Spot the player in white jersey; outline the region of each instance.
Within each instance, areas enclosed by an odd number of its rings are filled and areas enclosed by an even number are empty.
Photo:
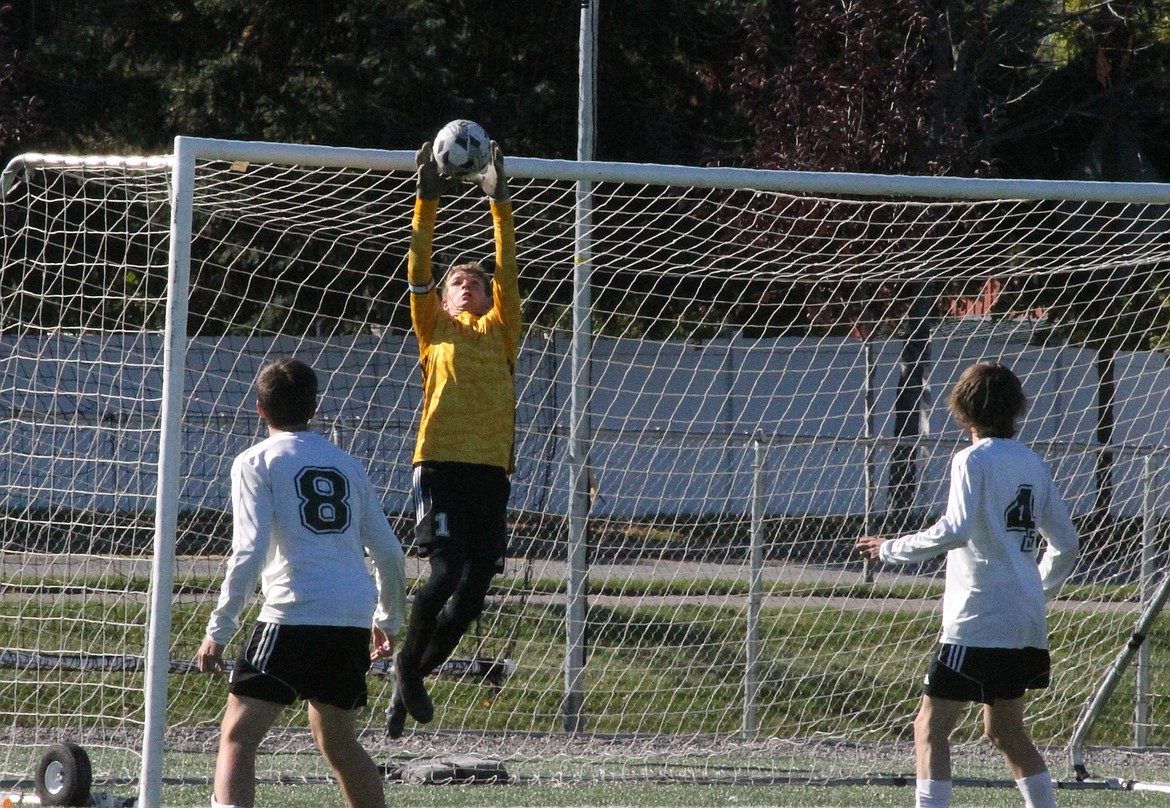
[[[954,417],[972,435],[972,445],[953,457],[947,510],[939,521],[925,530],[890,540],[870,535],[857,541],[857,550],[867,559],[889,563],[915,563],[946,553],[946,577],[940,645],[930,664],[914,732],[916,752],[916,807],[950,806],[952,779],[949,738],[968,702],[982,702],[986,735],[1003,753],[1028,808],[1055,807],[1054,786],[1043,757],[1032,742],[1024,724],[1024,692],[1049,685],[1050,668],[1045,607],[1072,571],[1080,541],[1067,507],[1042,459],[1012,437],[1027,402],[1018,378],[1002,363],[979,363],[966,369],[950,394],[949,407]],[[1036,563],[1044,539],[1043,557]]]
[[[201,672],[223,672],[223,649],[239,628],[243,606],[260,578],[263,602],[255,628],[232,669],[227,707],[222,721],[212,808],[252,807],[255,797],[255,759],[258,746],[282,710],[299,699],[306,701],[313,738],[336,775],[349,808],[383,808],[382,776],[356,737],[356,715],[368,700],[365,678],[371,658],[390,657],[405,614],[404,552],[385,515],[379,498],[361,463],[322,436],[307,430],[317,404],[317,380],[313,369],[299,360],[281,359],[263,368],[256,383],[259,415],[268,423],[269,437],[237,456],[231,470],[233,522],[232,550],[221,592],[196,659]],[[364,556],[367,551],[375,569],[372,579]]]

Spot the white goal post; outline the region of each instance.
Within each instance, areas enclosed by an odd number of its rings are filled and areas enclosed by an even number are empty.
[[[1031,400],[1020,436],[1047,457],[1085,535],[1085,555],[1051,618],[1054,684],[1030,702],[1029,723],[1045,748],[1107,749],[1169,745],[1152,719],[1170,694],[1170,664],[1157,620],[1140,627],[1149,652],[1133,678],[1113,671],[1165,569],[1169,496],[1151,473],[1170,453],[1170,309],[1170,185],[903,177],[562,161],[510,156],[526,329],[518,369],[517,463],[511,503],[511,558],[460,658],[515,661],[507,679],[436,679],[436,722],[392,743],[382,736],[387,682],[374,670],[364,740],[379,759],[440,751],[506,757],[510,769],[564,778],[642,777],[820,782],[912,772],[910,730],[919,679],[938,626],[939,567],[864,570],[848,552],[856,535],[916,528],[937,517],[945,501],[948,461],[963,439],[945,412],[945,392],[966,364],[991,357],[1012,364]],[[265,361],[295,354],[319,368],[325,389],[314,425],[367,463],[408,553],[408,578],[425,579],[426,565],[411,554],[410,461],[420,390],[404,272],[414,191],[414,153],[178,137],[173,154],[145,158],[24,155],[7,166],[0,184],[0,520],[0,723],[12,728],[0,779],[26,782],[43,746],[68,739],[90,750],[96,784],[136,779],[141,806],[159,806],[164,777],[206,782],[224,697],[223,681],[187,672],[215,597],[231,535],[227,473],[232,457],[260,436],[250,384]],[[435,260],[491,259],[491,220],[479,191],[469,184],[442,203]],[[260,775],[276,779],[323,777],[298,711],[288,711]],[[976,725],[956,736],[974,754],[983,748]]]

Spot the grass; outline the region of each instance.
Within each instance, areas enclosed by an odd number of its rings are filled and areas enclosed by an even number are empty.
[[[644,806],[648,808],[741,808],[745,806],[790,806],[794,808],[877,808],[881,806],[906,806],[914,803],[911,786],[773,786],[727,785],[596,783],[592,784],[503,786],[495,785],[422,786],[393,784],[386,787],[387,804],[399,808],[492,806],[496,808],[530,808],[562,806]],[[343,808],[336,785],[296,785],[260,784],[257,793],[257,805],[290,808]],[[1149,808],[1170,804],[1170,796],[1151,792],[1061,789],[1057,795],[1061,808]],[[980,806],[984,808],[1018,808],[1022,799],[1014,787],[956,787],[952,804],[956,808]],[[210,790],[208,786],[179,786],[163,788],[165,806],[207,806]]]
[[[774,581],[767,584],[767,594],[772,597],[853,598],[871,600],[900,600],[941,598],[943,591],[942,583],[865,583],[858,581],[843,583],[797,583]],[[713,578],[705,580],[606,580],[591,582],[590,595],[635,598],[692,596],[698,593],[707,596],[745,597],[750,593],[748,583],[743,580]],[[146,594],[149,590],[149,580],[144,577],[93,576],[69,579],[14,576],[0,583],[0,594],[40,595],[44,596],[131,592]],[[1062,590],[1062,599],[1099,603],[1118,603],[1135,602],[1140,595],[1140,584],[1070,584]],[[559,579],[526,580],[501,578],[490,588],[489,597],[518,597],[521,592],[528,595],[565,595],[566,583]],[[174,595],[205,595],[212,599],[219,593],[220,580],[207,578],[192,578],[175,583]],[[419,582],[408,580],[408,588]]]
[[[917,697],[917,681],[937,630],[939,584],[821,584],[769,583],[772,604],[762,612],[758,730],[761,738],[847,738],[879,745],[906,742]],[[744,581],[712,580],[599,582],[591,588],[585,711],[590,733],[653,739],[668,736],[723,739],[742,732],[744,610],[741,601],[712,606],[690,600],[695,593],[743,598]],[[479,732],[558,736],[562,729],[564,618],[561,580],[525,582],[503,580],[493,592],[494,605],[463,651],[466,656],[482,641],[488,654],[515,658],[522,672],[498,691],[486,685],[436,681],[437,726]],[[910,788],[891,786],[826,786],[675,783],[664,765],[655,783],[641,781],[642,764],[597,762],[586,745],[574,783],[536,772],[539,782],[510,786],[388,786],[390,805],[795,805],[905,805],[913,800]],[[145,582],[96,577],[69,581],[13,579],[0,584],[7,597],[0,604],[0,648],[72,649],[114,654],[145,647],[144,598],[111,598],[108,592],[146,591]],[[143,674],[137,670],[94,673],[0,671],[0,721],[12,730],[59,725],[66,734],[143,721]],[[1030,718],[1037,738],[1066,738],[1086,696],[1132,631],[1132,613],[1075,606],[1053,618],[1052,632],[1057,678]],[[214,734],[225,695],[222,679],[176,674],[169,683],[168,725]],[[193,657],[219,582],[189,579],[174,604],[174,658]],[[339,805],[341,799],[332,783],[265,783],[259,805]],[[1132,741],[1132,677],[1125,677],[1113,708],[1092,731],[1095,746],[1124,746]],[[1169,797],[1148,792],[1067,790],[1061,793],[1061,805],[1167,805]],[[955,805],[1019,805],[1019,796],[1012,788],[958,788]],[[1135,588],[1094,585],[1071,588],[1067,596],[1105,604],[1132,601]],[[209,785],[173,784],[165,786],[166,805],[206,805]],[[175,770],[185,777],[209,774],[215,761],[205,753],[184,759]],[[371,704],[386,704],[388,681],[371,677]],[[1164,665],[1154,668],[1155,693],[1170,692],[1170,673]],[[757,766],[780,772],[789,763],[771,751]],[[540,756],[508,758],[524,777]],[[1155,623],[1154,645],[1170,646],[1170,631]],[[978,722],[967,722],[958,742],[979,736]],[[289,727],[304,727],[303,711],[290,711]],[[913,601],[931,601],[921,610],[899,608]],[[1073,658],[1068,649],[1098,649]],[[319,781],[321,766],[312,755],[312,767]],[[998,769],[983,776],[1004,779]],[[640,752],[644,763],[654,752]]]
[[[587,709],[594,718],[589,729],[601,733],[735,734],[741,727],[743,609],[737,606],[689,606],[678,583],[654,582],[654,586],[623,585],[617,605],[596,603],[590,608]],[[932,608],[914,612],[851,609],[849,602],[863,599],[840,597],[844,607],[766,608],[760,630],[762,647],[757,699],[765,706],[758,732],[779,737],[868,737],[887,736],[896,721],[914,711],[917,674],[933,641],[938,619]],[[559,732],[563,691],[563,607],[556,602],[526,603],[505,600],[493,609],[490,625],[480,626],[483,636],[507,638],[506,652],[525,671],[501,692],[440,681],[435,698],[444,704],[441,726],[472,726],[490,731]],[[83,597],[58,599],[22,598],[0,603],[0,649],[82,649],[91,654],[115,654],[145,647],[145,603]],[[0,704],[27,705],[18,714],[0,715],[7,724],[29,726],[55,716],[98,723],[111,717],[142,715],[142,672],[112,671],[101,674],[56,672],[49,676],[0,679]],[[1060,657],[1063,649],[1100,647],[1112,658],[1131,629],[1128,614],[1087,611],[1053,622],[1052,638],[1059,674],[1071,661]],[[169,723],[178,725],[214,726],[221,706],[223,683],[202,676],[173,676],[170,684]],[[174,658],[192,658],[211,606],[210,599],[174,603]],[[1036,717],[1037,737],[1057,736],[1075,722],[1081,701],[1062,699],[1059,680],[1044,701],[1065,707]],[[1123,713],[1094,731],[1098,744],[1128,744],[1129,717]],[[869,598],[934,597],[931,587],[874,589]],[[632,593],[674,593],[681,602],[643,605]],[[689,590],[716,591],[722,583],[692,581]],[[374,702],[384,697],[385,681],[372,680]],[[808,597],[808,587],[791,591],[794,598]],[[1082,688],[1087,684],[1077,679],[1062,684]],[[905,739],[904,721],[893,730]]]

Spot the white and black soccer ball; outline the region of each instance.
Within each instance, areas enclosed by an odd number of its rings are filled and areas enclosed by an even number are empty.
[[[457,119],[446,124],[436,135],[433,144],[433,153],[441,174],[453,178],[462,180],[481,173],[485,170],[490,159],[490,139],[484,128],[477,123],[463,119]]]

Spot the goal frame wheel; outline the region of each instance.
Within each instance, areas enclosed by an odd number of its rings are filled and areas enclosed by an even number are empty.
[[[88,806],[91,800],[92,770],[88,755],[82,747],[72,742],[62,742],[49,746],[39,761],[35,778],[35,792],[42,805],[57,806]]]

